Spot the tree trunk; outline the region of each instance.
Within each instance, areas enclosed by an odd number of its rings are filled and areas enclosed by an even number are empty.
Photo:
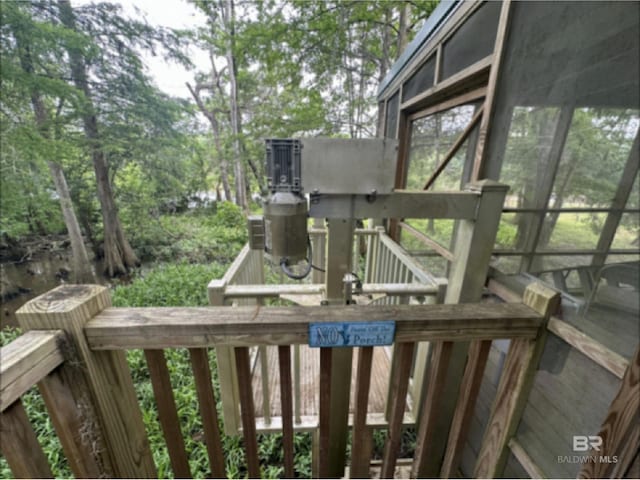
[[[389,67],[390,61],[391,28],[392,8],[388,5],[385,9],[385,20],[383,28],[382,43],[382,51],[379,65],[378,82],[380,84],[386,75]],[[385,114],[384,103],[380,102],[378,106],[378,120],[376,128],[376,137],[380,138],[385,136],[384,130]]]
[[[109,178],[109,171],[108,166],[99,132],[98,123],[87,78],[87,74],[82,51],[76,46],[69,43],[66,47],[69,57],[72,78],[76,87],[85,94],[85,107],[82,113],[83,126],[85,135],[89,142],[97,185],[98,196],[101,206],[104,229],[104,246],[105,272],[110,276],[114,276],[128,272],[129,268],[139,265],[139,262],[125,235],[119,219]],[[71,31],[77,31],[72,7],[69,0],[58,0],[60,22]]]
[[[79,283],[90,283],[95,281],[84,242],[70,196],[68,186],[61,166],[50,159],[47,163],[58,195],[65,225],[69,236],[72,252],[73,263],[72,270],[72,281]],[[42,136],[47,139],[51,138],[51,128],[49,116],[40,93],[36,87],[31,87],[31,102],[37,128]],[[21,66],[25,73],[33,76],[33,63],[29,44],[20,32],[15,32]]]
[[[221,143],[219,122],[216,114],[216,110],[207,107],[200,96],[200,90],[205,87],[199,84],[194,87],[187,81],[186,85],[200,110],[203,114],[209,120],[212,130],[215,148],[218,159],[218,163],[220,175],[220,179],[222,183],[226,201],[231,201],[231,192],[228,175],[228,163],[226,160],[224,151]],[[212,85],[216,85],[218,80],[218,75],[213,58],[211,55],[212,73],[213,81]],[[220,200],[219,194],[216,200]]]
[[[237,68],[234,51],[235,45],[235,12],[233,0],[226,0],[226,6],[223,10],[229,38],[227,46],[227,61],[229,73],[230,91],[230,116],[233,139],[234,163],[234,169],[236,196],[236,204],[247,210],[247,206],[245,177],[242,159],[240,141],[240,115],[238,101]]]
[[[261,194],[264,194],[267,190],[265,183],[264,185],[263,177],[257,167],[255,163],[252,159],[247,157],[247,162],[256,180],[259,189]]]
[[[64,220],[69,236],[73,257],[72,280],[78,283],[90,283],[95,282],[95,278],[93,274],[86,249],[77,219],[74,211],[67,183],[62,168],[55,162],[49,160],[48,164],[59,198]]]
[[[408,43],[408,38],[410,26],[409,24],[410,12],[410,2],[406,1],[401,3],[399,9],[400,7],[399,23],[397,45],[397,59],[402,54],[406,47]]]
[[[224,196],[225,201],[231,201],[232,199],[231,189],[229,180],[228,165],[227,161],[224,158],[224,152],[222,148],[221,143],[219,131],[214,131],[214,142],[216,147],[216,151],[220,160],[219,163],[220,179],[223,186]]]

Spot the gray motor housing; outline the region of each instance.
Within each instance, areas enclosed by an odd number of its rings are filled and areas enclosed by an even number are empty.
[[[308,243],[307,234],[308,205],[305,198],[292,192],[276,192],[269,196],[265,201],[263,206],[264,212],[265,251],[274,263],[279,264],[284,260],[289,264],[294,264],[307,258]]]

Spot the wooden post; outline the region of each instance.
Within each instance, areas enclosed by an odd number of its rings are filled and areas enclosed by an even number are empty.
[[[24,330],[60,329],[66,332],[76,352],[81,365],[72,372],[68,371],[69,364],[61,368],[69,380],[68,384],[72,391],[77,404],[92,403],[103,434],[106,451],[114,476],[125,478],[148,478],[157,476],[134,387],[123,351],[92,351],[88,346],[84,332],[84,326],[95,315],[112,304],[107,287],[95,285],[63,285],[30,301],[17,312],[18,321]],[[73,381],[76,375],[83,377],[84,382]],[[87,385],[88,393],[82,386]]]
[[[589,456],[612,458],[616,455],[618,462],[613,464],[604,462],[589,462],[584,464],[577,478],[622,478],[630,469],[640,450],[640,349],[637,349],[634,356],[627,369],[621,383],[620,389],[610,405],[609,410],[598,434],[602,441],[602,445],[598,451],[593,450],[589,452]],[[627,478],[633,478],[632,474]]]
[[[69,377],[63,373],[65,369],[59,368],[41,380],[38,387],[45,402],[46,407],[72,471],[76,478],[98,478],[109,474],[113,470],[99,450],[104,443],[95,415],[91,406],[78,403],[74,397],[74,389],[78,388],[77,382],[84,382],[77,374],[73,385],[69,383]],[[85,392],[89,393],[85,386]]]
[[[29,421],[20,398],[0,414],[0,450],[7,461],[15,478],[54,478],[45,455],[38,441],[35,433]]]
[[[351,379],[352,349],[348,348],[331,348],[332,364],[341,366],[331,370],[329,434],[328,457],[319,459],[328,465],[327,477],[341,478],[344,474],[348,433],[348,421]],[[330,219],[329,224],[327,246],[326,299],[330,305],[343,305],[345,302],[343,290],[343,279],[345,274],[349,272],[352,264],[352,246],[354,230],[354,219]]]
[[[101,439],[101,430],[90,402],[76,402],[68,378],[61,374],[60,366],[66,361],[68,366],[76,365],[80,363],[66,340],[66,334],[62,331],[30,331],[22,335],[8,345],[0,349],[1,366],[0,371],[0,410],[6,410],[30,388],[37,383],[70,467],[76,478],[95,478],[111,475],[111,469],[105,467],[99,452],[105,446]],[[76,376],[71,383],[77,391],[83,391],[89,396],[87,385],[80,385],[82,377]],[[87,433],[96,433],[92,438],[87,437]],[[15,421],[20,413],[13,413]]]
[[[449,304],[480,302],[487,274],[504,201],[508,186],[489,180],[467,184],[465,191],[476,192],[479,196],[475,220],[459,220],[454,247],[454,260],[451,266],[444,303]],[[442,385],[441,402],[435,402],[429,399],[430,392],[424,398],[421,414],[424,418],[420,420],[429,425],[427,431],[433,438],[423,440],[431,447],[428,454],[415,473],[421,477],[435,477],[439,475],[453,418],[468,353],[469,342],[454,342],[450,352],[434,345],[428,374],[430,378],[444,378]],[[446,361],[437,357],[445,353],[451,357]]]
[[[325,250],[326,238],[324,234],[312,235],[313,254],[312,261],[314,265],[325,270]],[[325,273],[315,269],[312,270],[312,284],[319,284],[324,283],[324,277]],[[323,219],[318,218],[314,218],[313,223],[313,228],[324,228]]]
[[[238,388],[236,367],[233,347],[225,345],[219,345],[215,347],[221,398],[224,430],[227,435],[236,435],[239,431],[239,421],[240,417]],[[212,280],[208,286],[208,292],[209,304],[213,306],[224,306],[224,293],[226,286],[225,280]]]
[[[528,399],[529,393],[533,384],[535,373],[542,354],[546,337],[546,322],[557,309],[560,303],[560,296],[556,291],[535,282],[526,288],[523,299],[525,304],[545,317],[545,322],[540,328],[540,335],[536,340],[518,339],[512,340],[505,362],[490,415],[480,448],[474,474],[475,478],[496,478],[502,475],[510,450],[508,445],[517,428]]]
[[[494,47],[493,56],[484,107],[485,111],[480,126],[479,135],[476,146],[476,152],[471,179],[476,180],[483,178],[483,171],[484,165],[488,156],[488,150],[485,146],[485,141],[490,135],[492,124],[492,120],[495,115],[496,92],[501,68],[502,61],[504,54],[510,20],[511,6],[511,0],[503,2]]]

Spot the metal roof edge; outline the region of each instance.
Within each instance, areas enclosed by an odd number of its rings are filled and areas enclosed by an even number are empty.
[[[444,22],[450,15],[462,2],[462,0],[442,0],[427,19],[415,38],[413,39],[393,65],[380,84],[377,95],[378,99],[384,93],[386,89],[404,68],[410,62],[425,43],[437,32]]]

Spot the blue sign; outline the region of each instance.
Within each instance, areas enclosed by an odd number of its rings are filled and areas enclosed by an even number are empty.
[[[393,343],[395,334],[395,321],[389,320],[387,321],[361,322],[349,322],[311,323],[309,326],[309,347],[342,347],[375,346],[390,345]]]

